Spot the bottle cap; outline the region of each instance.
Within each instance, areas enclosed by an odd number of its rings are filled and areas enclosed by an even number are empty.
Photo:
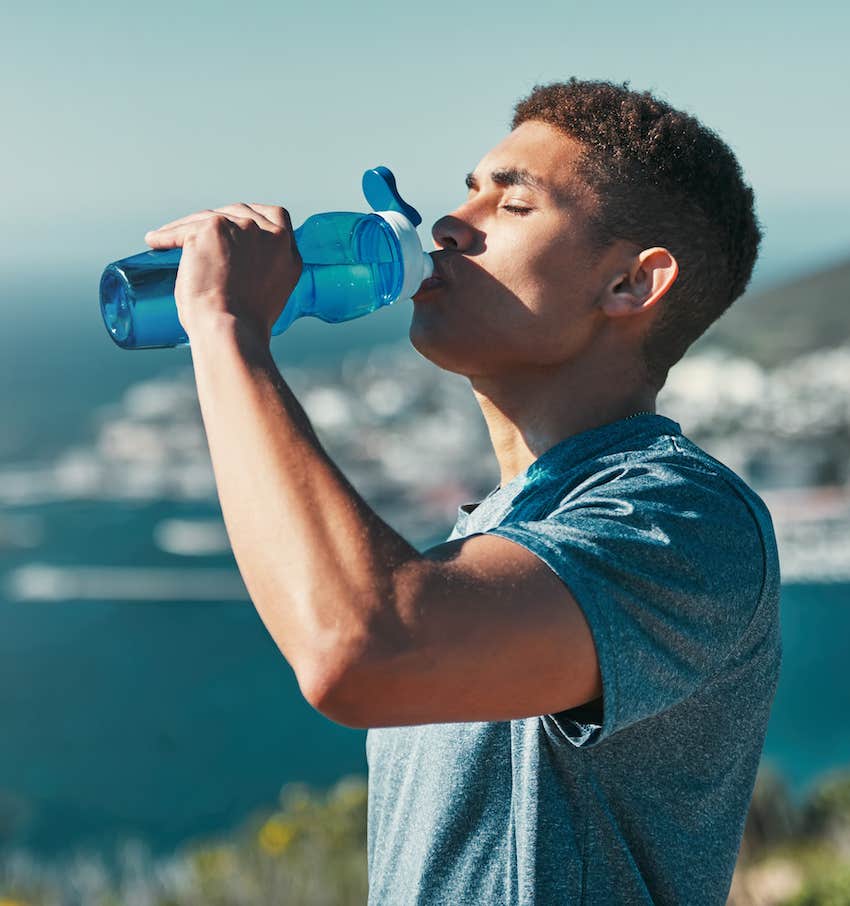
[[[397,238],[402,252],[403,280],[398,299],[408,299],[416,292],[424,280],[433,275],[433,260],[423,249],[416,228],[422,221],[421,214],[400,196],[393,173],[386,166],[378,166],[364,173],[362,184],[364,194],[373,211],[389,224]]]
[[[399,193],[393,173],[386,166],[378,166],[365,172],[363,176],[362,185],[364,195],[374,212],[395,211],[405,216],[416,228],[422,221],[421,216],[417,210],[403,200]]]
[[[433,275],[434,266],[431,256],[423,251],[419,237],[414,226],[407,217],[394,210],[374,212],[388,223],[398,240],[402,255],[403,281],[398,297],[401,300],[411,298],[425,280]]]

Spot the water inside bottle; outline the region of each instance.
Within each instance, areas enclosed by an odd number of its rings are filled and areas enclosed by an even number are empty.
[[[329,322],[345,321],[367,314],[397,299],[403,283],[403,264],[399,243],[390,225],[380,216],[338,212],[311,216],[296,233],[297,244],[305,264],[303,274],[272,331],[273,335],[284,331],[295,317],[310,315]],[[104,322],[114,341],[124,348],[159,348],[189,345],[189,340],[180,322],[174,298],[174,286],[181,253],[179,249],[149,250],[107,265],[101,280],[100,299]]]
[[[311,262],[297,288],[302,312],[332,323],[348,320],[367,314],[395,300],[400,292],[403,278],[403,269],[398,241],[386,221],[376,215],[351,215],[350,222],[338,213],[312,216],[297,233],[298,245],[305,262]]]
[[[148,251],[123,259],[108,266],[101,279],[100,299],[103,316],[108,330],[118,345],[127,348],[141,348],[188,345],[188,338],[180,323],[173,295],[181,249],[160,251]],[[144,305],[144,317],[138,317],[136,307],[140,300]]]

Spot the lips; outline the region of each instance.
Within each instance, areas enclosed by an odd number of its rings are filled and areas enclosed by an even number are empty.
[[[414,295],[418,295],[445,285],[446,281],[442,271],[442,263],[436,254],[430,253],[434,266],[433,274],[422,283],[417,291]]]
[[[416,293],[418,294],[433,289],[442,285],[445,285],[443,279],[437,275],[433,275],[425,280],[420,286]]]

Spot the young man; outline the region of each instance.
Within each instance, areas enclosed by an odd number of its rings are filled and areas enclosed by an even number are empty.
[[[763,503],[739,477],[687,440],[678,424],[653,410],[668,369],[747,286],[760,239],[751,192],[730,149],[694,119],[624,85],[575,81],[536,88],[517,108],[512,130],[467,176],[468,198],[433,227],[435,275],[415,296],[410,340],[431,362],[468,377],[487,421],[501,472],[501,485],[479,503],[462,506],[449,541],[420,554],[369,509],[324,452],[269,353],[270,331],[301,271],[288,214],[280,207],[236,204],[188,216],[148,235],[149,245],[184,249],[176,290],[180,316],[189,336],[202,412],[229,538],[251,598],[314,707],[340,724],[368,728],[370,904],[722,904],[726,900],[779,670],[778,561],[771,520]]]

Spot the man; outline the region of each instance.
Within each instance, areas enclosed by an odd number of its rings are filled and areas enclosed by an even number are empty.
[[[467,376],[487,421],[502,483],[483,502],[462,506],[449,541],[420,554],[369,509],[326,455],[269,353],[270,331],[301,271],[288,214],[279,207],[236,204],[192,215],[147,235],[154,248],[184,247],[175,295],[191,344],[199,398],[226,525],[250,597],[314,707],[340,724],[366,728],[370,775],[368,847],[371,904],[723,904],[727,895],[779,670],[778,561],[771,520],[763,503],[739,477],[687,440],[677,423],[654,412],[669,367],[747,286],[760,240],[751,192],[730,149],[696,120],[627,85],[573,81],[538,88],[517,106],[512,130],[467,176],[468,198],[433,227],[435,275],[415,296],[410,340],[431,362]]]

